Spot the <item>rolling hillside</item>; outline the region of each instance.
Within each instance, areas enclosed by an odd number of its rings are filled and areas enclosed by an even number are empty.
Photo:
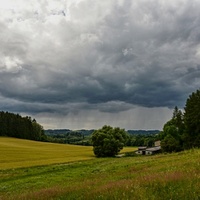
[[[83,146],[73,145],[59,144],[51,143],[39,142],[28,140],[12,138],[4,137],[0,137],[0,170],[5,169],[25,167],[44,165],[59,163],[73,162],[76,161],[93,159],[95,158],[91,146]],[[134,148],[126,148],[122,151],[129,151],[134,150]]]

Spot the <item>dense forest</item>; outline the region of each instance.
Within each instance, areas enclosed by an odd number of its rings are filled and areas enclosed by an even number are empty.
[[[20,138],[33,140],[42,141],[46,141],[47,139],[46,134],[45,136],[43,128],[35,119],[31,119],[31,117],[25,116],[27,117],[23,117],[18,114],[17,114],[6,112],[1,111],[0,114],[0,136],[4,136]]]

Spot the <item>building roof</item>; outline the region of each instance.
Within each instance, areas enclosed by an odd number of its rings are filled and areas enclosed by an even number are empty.
[[[140,146],[142,147],[138,147],[138,150],[146,150],[148,148],[145,146]]]
[[[146,151],[151,151],[152,152],[161,150],[161,146],[158,146],[154,147],[146,148]]]

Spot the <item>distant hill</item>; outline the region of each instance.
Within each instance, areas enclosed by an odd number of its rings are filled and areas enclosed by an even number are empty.
[[[141,135],[156,134],[157,134],[161,131],[159,130],[127,130],[127,132],[130,134]]]
[[[51,130],[53,129],[49,129],[44,131],[45,135],[47,136],[49,141],[59,143],[74,144],[78,145],[91,146],[91,135],[94,131],[93,129],[91,130],[87,130],[83,129],[79,130],[61,129],[57,129]]]
[[[45,130],[45,134],[49,136],[52,136],[58,134],[71,134],[78,133],[85,136],[91,135],[94,131],[95,129],[88,130],[84,129],[78,130],[62,129],[47,129],[49,130]],[[127,133],[132,134],[140,135],[157,134],[161,131],[159,130],[127,130]]]
[[[79,130],[62,129],[47,129],[46,131],[45,129],[45,134],[49,136],[55,135],[56,134],[60,134],[79,133],[83,135],[89,135],[93,133],[94,131],[94,129],[88,130],[83,129]]]
[[[72,130],[66,129],[47,129],[49,130],[45,130],[45,134],[47,135],[60,134],[64,134],[69,132]]]

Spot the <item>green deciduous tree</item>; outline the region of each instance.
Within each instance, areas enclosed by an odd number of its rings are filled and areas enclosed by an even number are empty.
[[[197,91],[192,93],[189,97],[186,102],[185,109],[184,119],[185,125],[185,132],[184,139],[185,145],[187,148],[196,147],[200,147],[200,92],[198,89]]]
[[[178,133],[178,134],[182,135],[184,131],[185,127],[184,122],[184,116],[181,110],[180,111],[176,105],[173,112],[173,114],[172,121],[175,126],[176,126]]]
[[[179,107],[175,107],[174,110],[172,119],[165,123],[163,130],[160,134],[161,144],[162,150],[165,152],[174,152],[182,150],[182,137],[184,129],[183,116],[182,112],[177,108]]]
[[[123,150],[123,147],[125,143],[127,138],[127,134],[124,129],[116,128],[110,127],[112,126],[107,126],[105,125],[100,129],[93,132],[92,137],[93,148],[94,154],[98,157],[109,157],[117,155],[122,148]]]
[[[172,135],[168,134],[161,142],[161,146],[163,151],[166,152],[175,152],[180,151],[180,144],[179,140],[175,139]]]

